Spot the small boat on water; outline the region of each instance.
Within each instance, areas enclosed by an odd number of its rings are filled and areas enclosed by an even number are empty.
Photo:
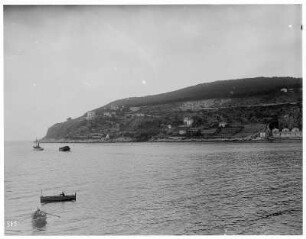
[[[70,201],[76,201],[76,193],[73,195],[66,195],[62,192],[60,195],[50,196],[40,196],[40,202],[43,203],[59,202]]]
[[[32,222],[34,226],[39,227],[45,226],[47,223],[47,213],[46,213],[42,211],[39,208],[33,213],[32,218]]]
[[[70,151],[70,147],[68,146],[63,146],[65,147],[61,147],[60,146],[59,151],[67,152]]]
[[[35,151],[40,151],[44,150],[41,146],[40,148],[39,141],[37,139],[34,141],[35,145],[34,144],[33,148]]]

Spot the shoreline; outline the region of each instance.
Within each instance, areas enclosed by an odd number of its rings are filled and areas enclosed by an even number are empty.
[[[164,143],[174,143],[172,142],[179,143],[191,142],[224,143],[236,143],[234,142],[241,143],[245,142],[248,143],[260,143],[267,142],[271,143],[276,142],[302,142],[303,138],[266,138],[262,139],[260,138],[250,139],[236,138],[216,139],[182,138],[161,138],[159,139],[153,139],[145,141],[140,141],[129,139],[119,139],[99,140],[95,140],[91,139],[85,140],[72,140],[66,139],[54,140],[48,139],[50,140],[41,140],[40,143],[100,143],[104,144],[115,143],[146,143],[144,142],[151,143],[155,143],[159,142]]]

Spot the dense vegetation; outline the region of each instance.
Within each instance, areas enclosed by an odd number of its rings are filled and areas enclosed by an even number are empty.
[[[291,88],[296,89],[302,87],[302,78],[282,77],[258,77],[256,78],[250,78],[235,80],[218,81],[210,83],[205,83],[171,92],[151,96],[127,98],[112,102],[109,104],[132,106],[153,105],[196,100],[216,98],[235,98],[248,97],[260,95],[270,94],[282,88]]]

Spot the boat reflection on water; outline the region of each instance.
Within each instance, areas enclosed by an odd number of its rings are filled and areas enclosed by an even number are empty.
[[[32,221],[32,225],[34,233],[36,231],[46,231],[46,229],[47,221],[43,222],[36,222]]]

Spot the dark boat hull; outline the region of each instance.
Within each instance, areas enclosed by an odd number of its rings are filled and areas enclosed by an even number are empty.
[[[67,152],[70,151],[70,147],[68,146],[63,146],[65,147],[61,147],[60,146],[59,151]]]
[[[33,149],[37,151],[40,151],[45,150],[43,148],[35,146],[33,146]]]
[[[76,201],[76,193],[75,195],[71,195],[59,196],[41,196],[40,198],[40,202],[43,203],[59,202],[70,201]]]

